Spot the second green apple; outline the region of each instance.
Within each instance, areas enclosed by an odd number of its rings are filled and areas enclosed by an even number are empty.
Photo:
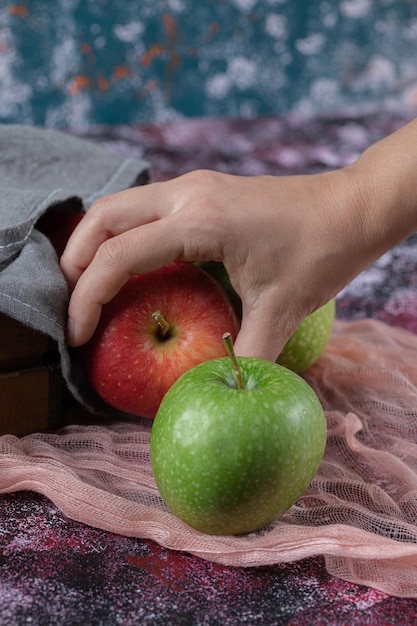
[[[324,351],[331,335],[334,323],[336,311],[336,304],[334,298],[304,319],[290,338],[277,359],[277,363],[297,373],[302,373],[311,367],[318,359]],[[210,261],[197,264],[221,284],[227,293],[238,315],[241,316],[241,302],[230,281],[227,271],[221,262]]]

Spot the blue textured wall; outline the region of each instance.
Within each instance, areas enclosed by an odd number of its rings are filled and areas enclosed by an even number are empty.
[[[0,2],[0,121],[58,126],[159,121],[177,116],[252,116],[292,110],[314,112],[378,102],[382,104],[417,104],[417,2],[413,0],[28,0],[24,2]]]

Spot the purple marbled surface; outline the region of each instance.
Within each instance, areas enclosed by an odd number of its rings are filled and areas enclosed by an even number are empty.
[[[220,566],[183,553],[171,552],[152,542],[128,538],[89,527],[67,518],[44,496],[28,492],[0,496],[0,624],[112,625],[116,624],[229,625],[368,625],[417,624],[417,600],[394,598],[376,590],[343,581],[328,575],[322,558],[314,558],[295,563],[244,569]],[[400,114],[373,112],[357,116],[261,118],[252,121],[232,120],[199,120],[174,122],[164,125],[128,127],[96,127],[82,134],[130,155],[145,156],[151,163],[154,180],[163,180],[198,167],[217,169],[237,174],[279,174],[312,172],[341,166],[350,162],[370,143],[388,134],[413,116],[413,111]],[[343,319],[376,318],[417,332],[417,237],[413,236],[380,259],[350,284],[337,298],[337,316]]]
[[[6,625],[34,624],[81,625],[147,624],[158,625],[215,625],[219,626],[285,624],[297,625],[328,624],[353,625],[374,624],[378,626],[398,623],[399,614],[406,624],[413,624],[416,617],[416,601],[390,597],[376,590],[342,581],[326,573],[322,558],[308,559],[297,563],[245,569],[226,567],[200,560],[187,554],[168,551],[151,542],[127,538],[91,528],[65,518],[51,503],[41,496],[24,492],[2,496],[0,548],[0,623]]]

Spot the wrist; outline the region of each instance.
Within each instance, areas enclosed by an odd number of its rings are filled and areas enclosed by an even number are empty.
[[[417,122],[413,122],[367,149],[352,166],[345,168],[345,172],[351,179],[355,193],[357,210],[362,216],[363,227],[369,242],[369,246],[376,258],[417,230]]]

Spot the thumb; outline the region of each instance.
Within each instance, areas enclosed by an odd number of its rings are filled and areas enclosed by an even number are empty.
[[[238,356],[251,356],[271,361],[275,361],[290,337],[302,320],[303,316],[295,313],[294,309],[278,304],[278,296],[264,294],[256,304],[248,304],[242,301],[243,313],[241,327],[235,342],[235,351]]]

